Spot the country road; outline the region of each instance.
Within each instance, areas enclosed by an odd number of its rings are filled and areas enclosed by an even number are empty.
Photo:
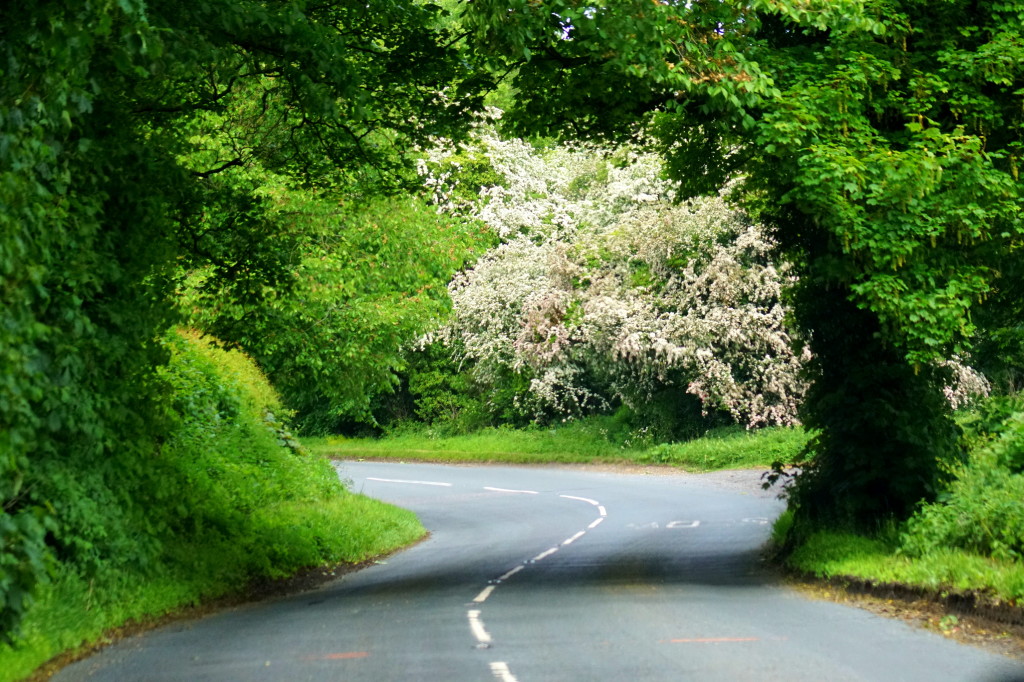
[[[378,564],[308,592],[239,607],[195,621],[174,624],[117,644],[60,672],[54,680],[147,680],[542,681],[723,680],[1004,681],[1024,679],[1022,664],[851,607],[809,600],[784,586],[758,564],[759,550],[783,504],[758,489],[749,476],[641,475],[577,469],[449,466],[377,463],[343,463],[338,468],[355,490],[415,510],[431,533],[431,538]]]

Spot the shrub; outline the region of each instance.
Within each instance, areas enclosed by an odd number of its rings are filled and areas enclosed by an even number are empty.
[[[972,449],[968,462],[955,468],[956,478],[936,503],[922,505],[908,522],[902,538],[903,551],[912,556],[919,556],[950,548],[959,548],[1000,559],[1018,560],[1024,557],[1024,475],[1024,400],[1009,398],[987,400],[965,423],[969,430],[966,439]]]
[[[346,493],[328,462],[306,455],[283,426],[288,415],[278,397],[254,363],[241,352],[224,350],[192,333],[171,335],[172,361],[162,372],[174,391],[175,430],[161,453],[176,489],[176,503],[164,509],[165,521],[174,532],[173,542],[215,542],[232,539],[243,545],[252,567],[260,573],[279,573],[324,561],[318,541],[309,537],[304,547],[294,547],[284,554],[276,554],[275,546],[293,545],[297,540],[267,543],[265,535],[280,536],[283,528],[274,511],[296,503],[319,504]],[[302,524],[291,524],[298,539]]]

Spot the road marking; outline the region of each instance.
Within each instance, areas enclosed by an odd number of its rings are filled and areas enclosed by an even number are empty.
[[[737,638],[725,637],[719,637],[715,638],[695,638],[673,639],[668,641],[672,643],[735,643],[759,641],[761,640],[756,637],[741,637]]]
[[[526,490],[507,489],[494,487],[489,487],[485,486],[484,490],[495,492],[513,493],[520,494],[527,494],[534,495],[539,494],[538,491]]]
[[[513,568],[498,578],[498,581],[503,581],[509,578],[524,569],[523,565],[518,565]]]
[[[598,511],[601,517],[604,517],[608,515],[604,506],[598,505]]]
[[[560,495],[561,498],[583,501],[588,503],[594,506],[601,506],[597,501],[587,498],[567,495]]]
[[[480,644],[490,644],[492,640],[491,636],[485,629],[480,619],[480,610],[470,610],[467,615],[471,631]]]
[[[596,519],[587,527],[589,531],[589,529],[593,529],[605,520],[605,517],[600,517]]]
[[[483,603],[488,598],[495,588],[495,585],[489,585],[482,590],[473,600],[474,603]]]
[[[742,519],[742,523],[750,523],[760,525],[766,525],[771,522],[768,518],[762,517],[755,517],[751,518],[746,518]]]
[[[411,484],[446,487],[452,487],[453,483],[426,481],[393,479],[369,477],[365,480],[393,483]]]
[[[644,529],[648,528],[653,529],[658,529],[659,527],[658,522],[651,522],[653,523],[639,525],[631,523],[627,525],[628,528],[637,529]]]
[[[490,668],[495,679],[499,680],[502,682],[517,682],[517,678],[512,674],[507,664],[503,662],[490,662]]]
[[[568,545],[586,534],[586,531],[580,531],[574,535],[563,542],[562,545]]]
[[[700,524],[700,520],[695,520],[693,521],[673,521],[667,524],[666,528],[670,529],[679,528],[697,528]]]
[[[557,552],[559,548],[556,546],[545,551],[534,557],[531,561],[535,562],[540,561],[545,558]]]

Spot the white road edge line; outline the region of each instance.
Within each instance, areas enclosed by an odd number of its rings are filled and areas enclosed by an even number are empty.
[[[539,494],[538,491],[526,490],[504,489],[505,488],[489,487],[485,486],[483,489],[488,491],[509,493],[526,494],[534,495]]]
[[[392,483],[411,484],[446,487],[452,487],[453,483],[441,482],[424,481],[412,480],[390,479],[383,478],[368,477],[367,480]]]
[[[586,531],[580,531],[574,535],[563,542],[562,545],[568,545],[586,534]]]
[[[524,569],[523,565],[518,565],[513,568],[498,578],[498,581],[503,581],[509,578]]]
[[[594,506],[600,506],[599,502],[591,499],[582,497],[566,495],[560,495],[561,498],[582,501],[586,502]]]
[[[559,547],[555,546],[541,553],[531,560],[535,562],[540,561],[558,551]]]
[[[480,610],[470,610],[467,614],[470,627],[475,638],[482,644],[489,644],[492,640],[491,636],[485,629],[480,619]]]
[[[474,603],[483,603],[488,598],[495,588],[495,585],[489,585],[482,590],[473,600]]]
[[[593,529],[605,520],[605,517],[600,517],[596,519],[587,527],[589,531],[590,530]]]
[[[516,677],[511,672],[506,662],[490,662],[490,668],[495,679],[499,680],[502,682],[518,682]]]

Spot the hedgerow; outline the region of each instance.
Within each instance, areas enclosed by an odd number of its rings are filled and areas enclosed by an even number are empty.
[[[241,352],[227,350],[193,332],[171,332],[162,340],[170,360],[158,372],[167,402],[163,415],[168,435],[147,455],[145,466],[127,471],[119,459],[104,468],[78,469],[73,460],[48,459],[36,468],[31,491],[38,504],[49,503],[59,522],[49,524],[52,577],[21,613],[25,622],[13,644],[0,647],[0,679],[17,679],[54,654],[77,646],[130,619],[144,619],[237,590],[251,579],[283,577],[303,568],[363,559],[417,539],[423,531],[414,515],[346,491],[328,460],[306,452],[285,428],[289,414],[259,369]]]

